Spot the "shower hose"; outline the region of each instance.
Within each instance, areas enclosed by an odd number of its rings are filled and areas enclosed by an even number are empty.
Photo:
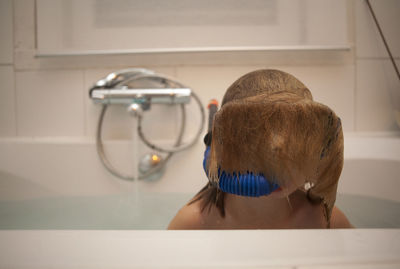
[[[167,153],[165,159],[146,172],[139,176],[139,179],[144,179],[152,174],[161,170],[174,153],[185,150],[193,146],[199,138],[203,129],[205,121],[205,114],[203,106],[198,96],[192,91],[191,95],[198,105],[201,115],[201,120],[200,125],[193,139],[187,143],[182,145],[182,140],[186,124],[186,112],[184,104],[180,104],[181,112],[182,115],[180,129],[176,140],[173,147],[169,148],[160,147],[154,144],[147,139],[142,129],[142,123],[143,117],[140,113],[137,117],[138,123],[137,131],[140,138],[146,145],[152,149],[160,152]],[[103,104],[98,122],[96,136],[96,146],[97,152],[103,165],[110,173],[119,178],[130,181],[134,180],[134,177],[120,172],[113,166],[106,156],[102,139],[102,128],[105,114],[109,105]]]

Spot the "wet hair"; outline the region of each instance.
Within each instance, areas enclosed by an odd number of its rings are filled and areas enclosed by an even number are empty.
[[[277,70],[257,70],[243,76],[234,82],[227,90],[223,99],[221,109],[215,114],[213,123],[210,156],[207,165],[209,181],[194,198],[191,203],[200,201],[202,210],[216,206],[221,216],[225,216],[224,204],[225,194],[218,189],[218,169],[231,173],[261,173],[269,179],[283,187],[290,182],[296,184],[297,188],[303,190],[306,182],[311,186],[306,195],[312,203],[322,203],[328,226],[336,197],[337,186],[343,165],[343,134],[340,120],[330,108],[314,101],[311,93],[304,84],[290,74]]]

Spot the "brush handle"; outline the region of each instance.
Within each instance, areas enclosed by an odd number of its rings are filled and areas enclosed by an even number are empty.
[[[211,99],[208,105],[209,114],[208,123],[208,132],[211,132],[212,130],[213,120],[214,116],[218,109],[218,101],[215,99]]]

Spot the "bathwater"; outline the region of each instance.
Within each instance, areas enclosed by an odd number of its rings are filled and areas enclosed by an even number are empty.
[[[194,193],[139,193],[140,197],[136,197],[131,193],[122,195],[86,197],[60,197],[40,198],[25,200],[0,200],[0,229],[66,229],[115,230],[166,229],[170,221],[179,209],[193,197]],[[336,205],[344,212],[354,226],[358,228],[400,228],[400,202],[393,201],[358,195],[338,194]],[[140,200],[140,208],[136,205]]]

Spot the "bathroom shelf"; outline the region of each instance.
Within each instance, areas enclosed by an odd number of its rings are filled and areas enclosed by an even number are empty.
[[[68,50],[53,51],[47,50],[37,50],[35,57],[51,57],[74,56],[104,55],[117,55],[140,54],[148,54],[171,53],[201,52],[231,52],[262,51],[312,51],[316,50],[321,51],[351,51],[351,45],[345,46],[324,46],[269,46],[247,47],[213,47],[191,48],[171,48],[149,49],[138,49],[116,50],[78,50],[80,51]]]

